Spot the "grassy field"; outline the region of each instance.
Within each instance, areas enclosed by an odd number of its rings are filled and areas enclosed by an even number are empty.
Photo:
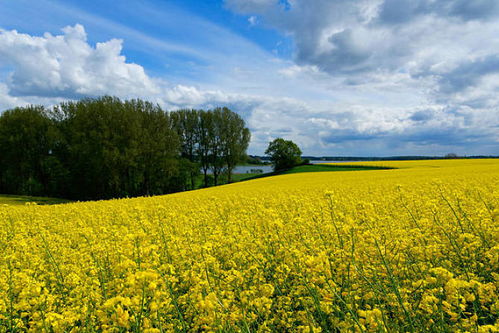
[[[245,173],[241,173],[243,174],[233,174],[232,177],[232,182],[238,182],[244,180],[249,179],[262,174]],[[204,179],[202,175],[201,175],[196,178],[195,183],[195,188],[198,189],[204,188]],[[227,184],[227,178],[225,175],[221,175],[219,179],[219,185]],[[213,184],[213,177],[212,175],[208,175],[209,179],[209,187],[215,186]]]
[[[305,165],[297,166],[287,170],[267,173],[250,173],[232,174],[232,183],[273,176],[286,174],[310,172],[323,172],[346,171],[355,171],[374,170],[385,169],[389,167],[356,165],[322,164],[311,164]],[[201,176],[196,179],[196,188],[199,189],[204,187],[203,177]],[[226,184],[227,182],[225,175],[221,175],[219,182],[221,184]],[[211,175],[209,175],[211,183],[213,181]]]
[[[242,173],[240,174],[233,174],[232,177],[232,182],[238,182],[243,180],[250,179],[256,176],[260,175],[262,174],[254,173]]]
[[[389,167],[362,165],[349,165],[336,163],[334,164],[312,164],[297,166],[283,172],[281,174],[301,173],[306,172],[321,172],[354,171],[377,170],[382,169],[388,169]]]
[[[55,332],[425,332],[498,332],[499,323],[499,160],[381,162],[397,169],[326,172],[306,172],[286,174],[164,196],[46,206],[0,206],[0,332],[48,331]]]
[[[383,169],[391,169],[392,167],[383,166],[357,165],[349,165],[334,163],[336,164],[311,164],[296,166],[290,169],[281,171],[253,175],[249,174],[245,177],[240,178],[239,181],[242,181],[255,179],[275,176],[282,175],[299,173],[320,172],[330,172],[353,171],[380,170]]]
[[[24,196],[0,194],[0,205],[24,205],[28,203],[35,203],[38,205],[49,205],[65,203],[71,202],[68,200],[55,198],[43,197]]]

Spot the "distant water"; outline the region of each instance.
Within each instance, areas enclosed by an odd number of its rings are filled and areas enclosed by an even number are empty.
[[[268,173],[273,171],[273,167],[270,165],[255,165],[253,166],[238,166],[235,168],[233,173],[255,173],[250,171],[257,169],[262,170],[262,173]],[[327,161],[317,160],[313,160],[309,162],[312,164],[329,163],[347,163],[356,162],[354,161]]]
[[[257,173],[259,172],[254,172],[254,170],[259,170],[263,171],[260,173],[268,173],[273,171],[273,167],[270,165],[253,165],[251,166],[238,166],[234,169],[233,173],[238,174],[253,173]]]
[[[246,165],[242,166],[236,166],[236,167],[233,171],[234,174],[259,173],[259,171],[255,172],[255,170],[261,170],[261,173],[268,173],[273,171],[273,167],[270,165],[251,165],[249,166]],[[329,163],[347,163],[356,162],[354,161],[327,161],[317,160],[313,160],[309,162],[312,164]],[[208,173],[210,174],[213,172],[209,171]]]

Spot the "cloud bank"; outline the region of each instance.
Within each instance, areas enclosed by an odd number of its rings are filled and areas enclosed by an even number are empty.
[[[158,92],[156,84],[145,72],[142,66],[131,63],[126,63],[125,58],[121,53],[122,47],[122,40],[115,39],[102,43],[97,43],[94,48],[87,43],[87,36],[83,26],[78,24],[73,27],[69,26],[62,29],[63,35],[54,36],[48,33],[41,37],[35,37],[15,31],[1,31],[0,36],[0,62],[15,69],[7,76],[7,85],[12,96],[27,96],[77,98],[107,94],[113,94],[123,96],[133,92],[139,95],[153,94]]]
[[[269,140],[281,136],[296,141],[306,154],[329,155],[361,155],[444,154],[452,151],[461,154],[493,154],[499,152],[499,117],[497,92],[499,88],[499,39],[495,33],[498,27],[496,1],[342,1],[318,0],[314,1],[226,0],[226,7],[251,19],[252,25],[264,24],[292,37],[295,44],[294,60],[275,59],[275,64],[259,69],[242,63],[230,72],[216,75],[226,75],[228,84],[179,84],[147,72],[142,65],[129,62],[123,52],[123,40],[115,39],[93,44],[89,43],[84,27],[78,24],[63,28],[62,34],[36,36],[11,30],[0,30],[0,109],[31,103],[52,104],[64,100],[108,94],[126,98],[141,97],[168,108],[229,106],[244,117],[252,132],[251,153],[262,154]],[[248,76],[258,89],[253,94],[246,89],[235,89],[233,84],[238,78]],[[487,39],[488,43],[480,42],[479,35]]]
[[[499,34],[499,2],[492,0],[318,0],[225,0],[227,8],[241,14],[256,17],[257,21],[270,28],[276,29],[293,38],[295,45],[294,60],[296,64],[281,72],[291,75],[317,77],[322,73],[333,83],[330,88],[342,90],[347,86],[358,93],[358,99],[369,93],[386,97],[387,103],[403,104],[405,96],[419,96],[419,100],[409,107],[399,108],[398,116],[391,111],[383,111],[378,115],[392,126],[372,126],[370,131],[355,130],[355,126],[345,124],[345,135],[337,134],[327,136],[331,142],[340,142],[344,139],[373,141],[383,140],[393,145],[397,142],[409,142],[414,145],[437,144],[461,147],[488,144],[497,148],[499,120]],[[363,104],[363,108],[370,109],[360,119],[371,125],[369,116],[373,105]],[[395,117],[386,121],[386,115]]]

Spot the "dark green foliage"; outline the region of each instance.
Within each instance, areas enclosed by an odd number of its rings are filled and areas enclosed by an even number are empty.
[[[218,133],[220,137],[219,141],[221,145],[221,156],[222,162],[226,167],[227,178],[229,183],[232,181],[232,172],[238,163],[246,159],[246,151],[251,137],[249,129],[245,128],[244,120],[237,114],[226,108],[219,109],[215,109],[215,115],[218,114],[220,127]]]
[[[162,194],[182,190],[184,185],[174,180],[180,177],[177,158],[180,148],[180,143],[169,116],[157,106],[140,100],[123,101],[112,97],[104,97],[97,99],[87,99],[76,102],[63,103],[54,109],[57,118],[61,120],[58,125],[65,138],[66,146],[60,155],[63,162],[67,167],[71,175],[64,197],[78,199],[90,199]]]
[[[197,154],[199,147],[199,135],[200,115],[200,111],[194,110],[180,110],[170,113],[174,128],[180,138],[181,144],[182,170],[186,171],[185,175],[189,178],[189,185],[190,189],[194,189],[196,186],[196,179],[199,173],[199,159]]]
[[[166,113],[157,105],[141,100],[123,101],[114,97],[105,96],[101,98],[62,103],[49,110],[39,106],[32,106],[5,111],[0,117],[0,193],[53,196],[80,200],[163,194],[195,188],[200,166],[205,174],[205,186],[209,186],[208,171],[212,170],[215,186],[222,171],[230,174],[236,163],[244,157],[249,140],[249,132],[240,116],[225,108],[211,111],[195,110],[184,110]]]
[[[277,171],[288,169],[301,163],[301,155],[302,153],[300,149],[296,144],[289,140],[285,140],[281,138],[278,138],[270,142],[265,154],[270,156],[270,160],[274,166],[274,170]]]
[[[171,116],[175,125],[176,130],[182,141],[182,156],[191,162],[191,170],[193,171],[190,176],[191,184],[191,188],[195,188],[195,180],[200,168],[203,174],[204,186],[210,186],[211,182],[211,178],[214,185],[218,185],[222,174],[226,175],[229,183],[231,182],[232,172],[236,165],[246,158],[246,150],[248,146],[250,138],[250,132],[245,126],[244,120],[237,114],[226,108],[217,108],[211,111],[197,110],[183,110],[172,112]],[[208,177],[210,170],[213,177]]]
[[[267,162],[262,160],[260,157],[256,156],[250,156],[252,155],[248,156],[247,155],[246,164],[255,165],[265,165],[269,163]]]
[[[55,195],[54,182],[66,178],[67,172],[53,155],[61,140],[60,134],[54,125],[54,121],[49,118],[45,109],[40,106],[29,106],[22,108],[17,108],[4,112],[0,118],[0,191],[7,193],[38,195]]]

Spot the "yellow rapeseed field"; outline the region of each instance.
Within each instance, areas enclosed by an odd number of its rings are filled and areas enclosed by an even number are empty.
[[[202,190],[157,197],[45,206],[0,206],[0,331],[95,332],[200,332],[204,331],[241,332],[423,332],[499,332],[499,160],[447,160],[442,161],[389,162],[370,163],[400,168],[392,170],[305,173],[279,176]]]

